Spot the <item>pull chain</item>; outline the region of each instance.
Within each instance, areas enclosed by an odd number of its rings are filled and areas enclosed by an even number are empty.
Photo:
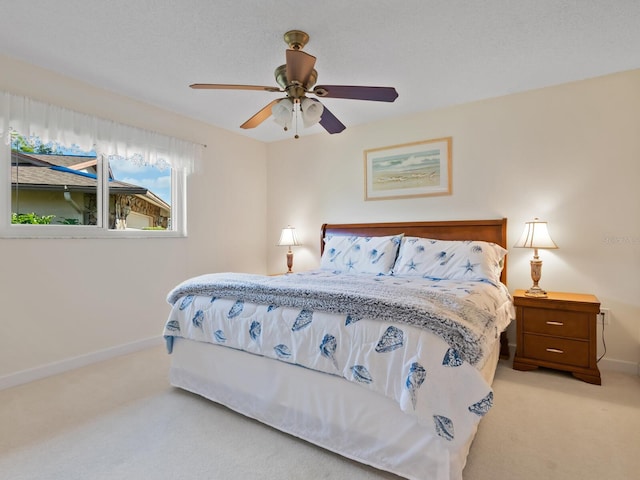
[[[295,133],[294,138],[297,139],[299,138],[298,131],[298,113],[300,110],[300,100],[296,98],[294,105],[294,112]]]

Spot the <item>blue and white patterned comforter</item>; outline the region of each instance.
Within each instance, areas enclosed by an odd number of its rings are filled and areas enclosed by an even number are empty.
[[[419,422],[453,445],[466,440],[481,418],[492,406],[493,392],[478,370],[485,362],[489,347],[513,318],[513,306],[505,286],[481,282],[437,281],[406,277],[334,274],[326,270],[276,277],[239,274],[217,274],[205,275],[185,281],[172,290],[166,299],[174,306],[163,330],[170,353],[175,336],[230,347],[338,376],[393,399],[405,413],[416,416]]]

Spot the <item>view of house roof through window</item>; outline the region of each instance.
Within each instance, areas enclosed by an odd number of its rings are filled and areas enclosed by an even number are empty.
[[[74,146],[62,146],[55,144],[43,144],[38,137],[26,137],[12,131],[11,160],[11,183],[12,187],[11,204],[12,223],[58,225],[99,225],[100,218],[99,211],[103,211],[103,226],[109,229],[124,230],[171,230],[171,203],[172,173],[169,167],[145,165],[142,158],[129,159],[116,156],[102,156],[93,151],[82,151]],[[101,208],[101,197],[99,185],[108,191],[108,209]],[[106,167],[101,166],[106,161]]]

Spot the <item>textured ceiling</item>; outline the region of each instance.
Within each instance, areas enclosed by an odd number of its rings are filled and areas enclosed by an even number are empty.
[[[280,94],[256,91],[198,91],[187,88],[190,83],[230,83],[275,86],[273,70],[284,62],[286,46],[281,36],[289,29],[302,29],[312,37],[304,51],[317,57],[318,84],[394,86],[400,97],[393,103],[323,98],[323,102],[348,128],[354,125],[640,67],[640,1],[636,0],[327,0],[323,1],[257,0],[0,0],[0,52],[112,91],[266,142],[291,138],[270,119],[253,130],[242,130],[238,126]],[[317,125],[300,134],[328,133]]]

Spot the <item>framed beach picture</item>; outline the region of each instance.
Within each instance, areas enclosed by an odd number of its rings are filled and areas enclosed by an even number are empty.
[[[365,174],[365,200],[374,200],[451,194],[451,179],[452,137],[436,139],[372,149],[364,150]]]

